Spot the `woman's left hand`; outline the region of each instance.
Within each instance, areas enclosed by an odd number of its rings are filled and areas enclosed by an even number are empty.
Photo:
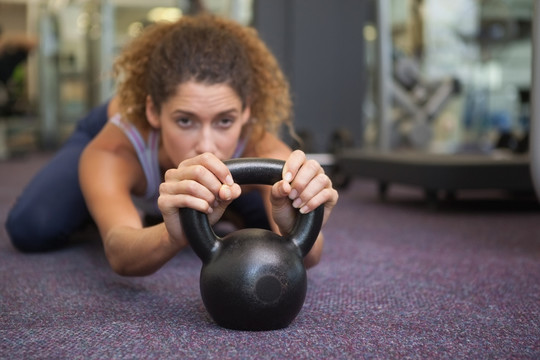
[[[283,170],[282,179],[273,185],[271,192],[272,214],[274,220],[278,226],[281,233],[285,235],[291,232],[295,222],[298,211],[303,214],[311,212],[319,206],[324,204],[324,210],[323,227],[326,222],[333,208],[336,204],[338,199],[338,193],[332,186],[332,182],[318,162],[314,160],[308,160],[304,152],[297,150],[292,152],[286,161]]]

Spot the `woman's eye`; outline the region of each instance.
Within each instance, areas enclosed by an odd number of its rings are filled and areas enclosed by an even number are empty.
[[[218,126],[223,128],[227,128],[233,125],[234,121],[234,120],[229,118],[225,118],[220,120],[219,119]]]
[[[181,118],[177,120],[177,124],[181,127],[188,127],[192,125],[192,121],[188,118]]]

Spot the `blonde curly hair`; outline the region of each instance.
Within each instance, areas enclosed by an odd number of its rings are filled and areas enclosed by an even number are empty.
[[[145,114],[146,98],[148,94],[159,111],[163,102],[175,93],[179,84],[192,80],[208,84],[226,83],[237,93],[244,104],[251,106],[251,141],[256,141],[267,131],[277,135],[284,123],[292,133],[292,105],[290,96],[289,85],[274,56],[259,37],[255,29],[243,26],[233,21],[205,14],[192,17],[186,16],[173,23],[160,23],[152,25],[126,47],[116,61],[113,69],[117,82],[117,95],[120,101],[120,111],[125,119],[144,129],[150,127]]]

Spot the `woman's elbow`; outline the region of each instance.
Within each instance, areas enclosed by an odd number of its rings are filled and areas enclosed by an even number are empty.
[[[104,244],[105,252],[106,257],[111,268],[115,273],[121,276],[130,277],[138,277],[151,275],[157,271],[160,267],[151,267],[145,266],[138,262],[135,262],[127,257],[121,255],[126,252],[120,252],[112,250],[111,247]]]

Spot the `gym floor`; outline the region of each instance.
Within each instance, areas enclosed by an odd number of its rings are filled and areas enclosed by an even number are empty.
[[[385,201],[379,201],[376,182],[356,178],[340,194],[340,201],[325,229],[326,241],[322,263],[308,271],[308,293],[302,311],[287,329],[267,332],[242,332],[223,329],[215,325],[207,315],[200,298],[198,282],[201,263],[190,249],[182,252],[154,275],[142,278],[125,278],[114,274],[108,265],[97,233],[90,228],[75,237],[71,246],[55,252],[28,255],[17,252],[11,245],[4,228],[0,232],[0,358],[71,358],[100,359],[104,358],[263,359],[454,358],[538,359],[540,355],[540,210],[536,199],[509,197],[498,192],[470,192],[456,200],[444,201],[435,209],[426,206],[422,190],[400,186],[392,186]],[[0,220],[4,223],[9,209],[26,183],[50,157],[49,153],[32,152],[24,156],[0,162]]]

